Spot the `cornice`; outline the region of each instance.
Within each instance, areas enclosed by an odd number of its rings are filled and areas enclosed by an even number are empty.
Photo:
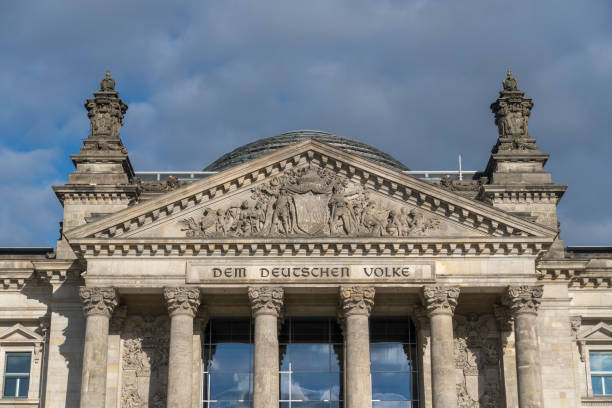
[[[120,237],[152,223],[156,223],[181,211],[210,202],[229,192],[252,185],[266,178],[280,173],[288,168],[314,161],[317,165],[356,180],[381,193],[397,198],[422,210],[448,218],[462,225],[496,237],[507,236],[554,236],[556,231],[511,215],[484,203],[467,198],[420,180],[312,140],[308,140],[285,148],[196,182],[149,201],[130,207],[97,221],[64,232],[68,240],[86,237],[113,238]]]
[[[138,197],[138,187],[134,185],[63,185],[61,186],[52,186],[57,197],[62,204],[68,203],[75,204],[124,204],[132,202]]]
[[[502,255],[535,257],[548,249],[552,243],[552,238],[526,237],[495,238],[487,237],[467,238],[463,237],[451,238],[428,238],[421,237],[412,239],[384,238],[346,239],[323,238],[298,240],[294,239],[267,239],[263,238],[243,239],[208,239],[204,241],[200,239],[103,239],[89,238],[72,240],[71,244],[74,251],[81,257],[116,257],[133,256],[137,257],[192,256],[289,256],[303,255],[328,256],[332,255],[363,256],[395,255],[400,256],[497,256]]]
[[[539,262],[536,266],[539,280],[544,282],[549,281],[558,281],[566,283],[571,288],[593,289],[604,288],[612,288],[612,267],[591,266],[592,262],[588,259],[582,260],[544,260]]]

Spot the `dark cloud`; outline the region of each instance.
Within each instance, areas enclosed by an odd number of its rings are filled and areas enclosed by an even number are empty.
[[[530,131],[544,151],[552,154],[547,168],[556,182],[570,185],[559,211],[567,244],[612,244],[612,238],[604,226],[612,224],[606,204],[612,197],[607,175],[612,144],[607,131],[612,128],[612,75],[612,3],[603,0],[580,3],[568,1],[390,1],[338,0],[233,2],[138,2],[110,1],[90,3],[46,0],[35,3],[3,1],[0,12],[0,93],[7,102],[0,111],[0,133],[4,147],[13,151],[46,150],[59,157],[40,161],[63,179],[70,166],[68,154],[75,153],[89,126],[82,102],[93,92],[106,67],[111,68],[122,96],[130,106],[122,134],[137,170],[198,170],[241,144],[289,130],[303,128],[320,129],[363,141],[390,153],[413,169],[455,169],[458,153],[463,155],[465,167],[482,170],[497,135],[488,106],[496,98],[506,67],[511,66],[528,96],[535,98]],[[27,223],[25,208],[9,218],[27,225],[27,242],[51,243],[55,235]],[[40,174],[36,164],[25,161],[12,167],[18,173]],[[41,177],[20,180],[27,187],[40,188]],[[16,209],[7,193],[2,210],[3,215]],[[58,209],[49,212],[47,224],[55,225],[60,216]],[[10,244],[10,231],[1,239]]]

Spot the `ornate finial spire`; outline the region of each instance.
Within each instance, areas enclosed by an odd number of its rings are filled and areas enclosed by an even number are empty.
[[[501,150],[537,150],[528,132],[528,121],[533,105],[531,98],[525,98],[523,91],[518,90],[518,81],[513,77],[510,69],[507,69],[506,77],[502,82],[503,88],[498,99],[490,106],[495,116],[495,122],[498,127],[500,140],[504,139],[522,139],[529,140],[529,142],[516,144],[512,145],[507,143],[497,147]]]
[[[113,91],[114,91],[115,86],[115,82],[113,78],[111,77],[109,68],[108,70],[107,68],[105,76],[100,82],[100,90],[104,92]]]
[[[123,118],[128,106],[118,97],[118,93],[115,89],[115,81],[110,74],[110,70],[107,70],[105,76],[100,82],[100,90],[94,93],[94,98],[88,99],[85,105],[91,122],[90,131],[90,138],[98,138],[118,140],[120,128],[123,124]]]
[[[512,76],[512,72],[509,67],[507,70],[507,74],[506,78],[502,81],[504,91],[518,91],[518,81]]]

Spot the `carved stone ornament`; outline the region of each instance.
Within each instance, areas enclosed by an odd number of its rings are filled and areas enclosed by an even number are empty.
[[[134,183],[140,187],[141,191],[146,192],[167,192],[175,190],[183,186],[188,184],[188,182],[179,180],[173,176],[169,176],[167,180],[155,181],[143,181],[138,178],[134,178]]]
[[[454,352],[458,383],[457,382],[458,408],[478,408],[482,407],[493,408],[501,406],[501,389],[500,368],[499,335],[494,317],[490,315],[481,315],[472,314],[468,315],[456,315],[454,321]]]
[[[573,338],[577,338],[577,336],[582,324],[582,318],[579,316],[571,316],[570,319],[570,328],[571,334]]]
[[[122,145],[120,140],[112,141],[106,141],[102,140],[98,141],[93,141],[86,139],[82,148],[81,146],[81,151],[90,152],[119,152],[125,154],[129,153],[128,152],[126,147]]]
[[[429,315],[439,314],[440,313],[453,314],[455,309],[460,291],[460,288],[455,286],[434,286],[429,285],[424,286],[422,294],[423,298],[423,303]]]
[[[375,291],[374,287],[352,286],[342,286],[339,290],[339,303],[340,309],[344,317],[352,315],[360,314],[369,316],[372,310],[374,303]]]
[[[283,288],[277,287],[248,287],[248,296],[250,305],[252,309],[253,316],[261,314],[269,314],[280,318],[284,300],[284,292]]]
[[[329,169],[322,169],[312,165],[288,170],[251,190],[251,200],[245,200],[239,204],[217,209],[208,207],[204,209],[201,217],[191,217],[180,221],[188,238],[219,237],[319,236],[422,236],[440,227],[440,220],[432,217],[419,210],[403,206],[394,208],[386,207],[372,197],[363,185],[353,182]]]
[[[80,287],[79,292],[82,303],[83,309],[86,315],[100,314],[110,318],[114,310],[118,303],[118,298],[116,290],[113,288],[89,287]]]
[[[149,407],[166,408],[169,347],[169,321],[168,316],[133,315],[128,317],[121,337],[122,341],[121,408],[144,408]]]
[[[474,181],[472,180],[454,180],[450,175],[446,175],[439,181],[433,183],[450,191],[459,192],[479,191],[483,183],[481,180]]]
[[[543,293],[543,286],[508,286],[504,303],[509,307],[513,315],[524,313],[529,313],[536,314],[540,304]]]
[[[88,99],[85,104],[90,120],[90,138],[95,138],[118,139],[121,126],[123,125],[123,117],[128,107],[122,100],[118,98],[118,92],[114,90],[115,82],[108,70],[105,75],[100,84],[100,90],[94,93],[94,98]]]
[[[500,97],[491,105],[491,109],[495,116],[495,122],[498,127],[500,138],[525,139],[531,139],[528,130],[528,121],[533,105],[532,100],[524,97],[524,92],[518,90],[518,83],[509,69],[507,75],[503,82],[503,89],[500,93]]]
[[[182,287],[173,287],[169,288],[164,288],[164,295],[170,316],[177,314],[188,314],[193,317],[197,312],[200,302],[200,291],[198,288]]]

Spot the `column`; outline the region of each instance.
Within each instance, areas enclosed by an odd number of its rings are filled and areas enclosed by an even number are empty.
[[[199,312],[194,319],[193,333],[194,331],[193,340],[193,369],[192,392],[192,408],[201,408],[202,402],[201,403],[202,389],[201,390],[202,383],[203,370],[202,353],[202,340],[204,336],[204,332],[209,319],[208,310],[202,306]]]
[[[537,310],[540,304],[543,291],[543,286],[510,286],[507,290],[505,301],[514,317],[518,394],[519,408],[537,408],[543,406],[542,395],[542,380],[540,370],[537,331]]]
[[[253,408],[267,408],[279,406],[279,355],[278,332],[278,322],[282,310],[284,295],[284,290],[279,287],[248,287],[248,295],[254,320],[255,329],[254,344],[254,367],[253,390]]]
[[[506,408],[518,408],[518,394],[517,389],[515,339],[514,332],[514,319],[508,307],[499,305],[493,305],[494,315],[498,321],[500,332],[500,350],[503,378]]]
[[[118,302],[117,294],[115,288],[81,287],[79,292],[86,318],[85,342],[83,356],[81,391],[80,408],[104,408],[105,404],[109,324],[110,317]]]
[[[195,315],[200,304],[200,292],[198,288],[184,287],[175,287],[171,288],[164,288],[164,295],[170,317],[170,342],[169,351],[167,408],[186,408],[192,405],[193,355],[193,323]]]
[[[430,320],[431,343],[432,408],[457,408],[457,400],[453,332],[453,316],[459,294],[459,287],[449,286],[425,286],[422,293],[424,305]]]
[[[339,290],[340,303],[339,305],[345,340],[345,400],[345,408],[367,408],[372,406],[372,389],[370,359],[369,318],[374,302],[375,291],[374,287],[344,286]]]
[[[121,358],[121,334],[124,322],[127,316],[127,305],[123,305],[116,308],[110,320],[108,347],[107,368],[106,401],[106,408],[118,408],[120,397],[120,375],[119,371]]]
[[[430,333],[430,323],[427,314],[426,308],[421,306],[414,309],[413,314],[414,322],[417,330],[418,344],[420,351],[420,356],[418,356],[419,372],[419,406],[423,408],[431,408],[432,403],[431,398],[432,391],[431,386],[431,372]]]

